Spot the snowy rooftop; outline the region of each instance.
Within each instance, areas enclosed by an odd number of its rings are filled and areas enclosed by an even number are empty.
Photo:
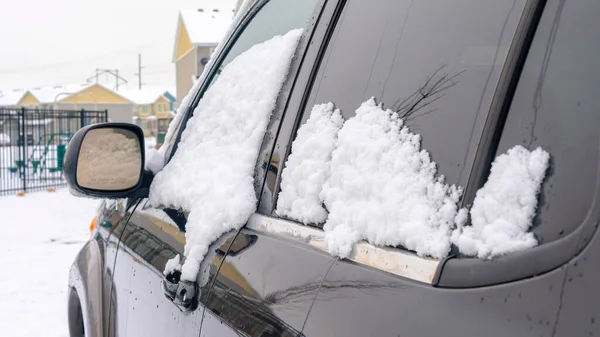
[[[191,43],[197,46],[216,46],[223,38],[231,23],[235,13],[233,8],[204,8],[193,10],[188,9],[180,11],[180,17],[187,30]]]
[[[93,84],[87,83],[83,83],[81,84],[76,84],[64,85],[45,87],[39,87],[30,89],[31,94],[39,101],[43,104],[49,103],[53,103],[67,97],[71,94],[78,92],[92,85]]]
[[[18,104],[18,103],[23,97],[26,93],[26,91],[24,90],[15,90],[13,91],[6,91],[0,92],[0,106],[13,106]]]
[[[136,104],[151,104],[155,102],[159,97],[163,96],[165,92],[169,92],[171,95],[175,96],[174,90],[163,87],[145,87],[140,90],[136,89],[120,90],[116,92],[120,95],[130,100]]]
[[[77,84],[37,87],[26,89],[17,89],[0,91],[0,106],[16,106],[28,91],[42,104],[49,104],[60,101],[95,84],[96,83],[82,83]],[[145,86],[142,90],[134,89],[124,89],[117,91],[102,85],[98,84],[104,88],[116,94],[137,104],[149,104],[153,103],[167,92],[175,97],[175,90],[169,87],[157,86]]]

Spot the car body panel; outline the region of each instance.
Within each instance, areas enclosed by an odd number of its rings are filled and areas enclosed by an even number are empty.
[[[82,314],[83,323],[86,332],[86,336],[98,337],[103,336],[104,328],[103,316],[104,318],[103,308],[108,307],[103,304],[108,300],[103,296],[106,292],[103,288],[104,258],[97,240],[90,240],[82,247],[70,269],[69,276],[69,310],[76,310],[69,313],[69,329],[76,329],[80,323],[75,318],[78,309]],[[71,298],[71,292],[75,292],[76,296]],[[79,301],[79,303],[71,303],[71,301]]]
[[[123,234],[118,259],[118,267],[117,274],[121,277],[115,277],[115,288],[119,300],[116,315],[120,318],[116,334],[122,336],[154,335],[185,336],[199,336],[203,309],[202,305],[191,312],[184,312],[166,297],[161,287],[164,276],[163,271],[168,260],[178,254],[183,255],[185,240],[184,233],[180,231],[178,222],[184,221],[183,217],[174,219],[163,210],[151,207],[145,200],[132,216]],[[214,277],[223,260],[213,258],[208,268],[204,267],[209,276],[207,282],[201,289],[201,293],[207,293],[210,285],[210,277]],[[145,321],[149,317],[153,317],[152,321],[145,324],[138,324]],[[226,239],[224,235],[213,247]]]
[[[119,238],[118,229],[125,226],[129,213],[127,209],[127,200],[105,200],[99,205],[95,228],[90,239],[79,252],[72,265],[69,274],[69,291],[76,293],[77,297],[69,296],[71,301],[78,299],[82,313],[86,336],[113,336],[109,328],[114,322],[115,316],[110,317],[117,300],[112,292],[113,277],[116,266],[115,261],[117,254]],[[78,323],[70,318],[68,322],[71,326]],[[69,303],[70,308],[76,308],[77,303]]]
[[[333,261],[328,254],[290,240],[282,240],[263,232],[244,229],[236,236],[216,279],[209,298],[202,328],[202,336],[236,336],[240,335],[261,336],[297,336],[302,329],[307,315],[319,288]],[[225,268],[226,264],[237,271],[234,275]]]
[[[478,336],[518,337],[523,336],[551,336],[560,306],[561,286],[566,270],[562,268],[535,278],[497,286],[464,290],[436,288],[384,273],[369,267],[345,261],[339,261],[334,264],[325,281],[313,306],[303,335],[328,337],[337,336],[388,336],[392,337],[403,336],[421,337],[442,336],[455,337]]]

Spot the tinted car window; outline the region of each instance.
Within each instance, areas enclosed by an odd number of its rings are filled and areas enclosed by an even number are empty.
[[[600,86],[597,81],[600,76],[600,21],[596,18],[600,10],[600,1],[560,1],[556,0],[548,2],[535,36],[512,102],[499,145],[498,154],[513,146],[519,144],[531,149],[541,146],[551,154],[551,165],[541,192],[537,215],[534,221],[534,231],[541,242],[553,241],[568,234],[582,224],[598,222],[592,211],[598,184],[600,137]]]
[[[526,1],[466,0],[449,1],[443,0],[410,1],[406,0],[349,0],[345,6],[321,64],[302,121],[307,119],[313,104],[332,102],[341,110],[346,119],[352,117],[360,104],[373,96],[386,107],[398,110],[406,119],[412,131],[422,135],[422,144],[439,166],[439,172],[447,177],[447,182],[465,185],[477,143],[511,42]]]
[[[282,35],[294,29],[305,27],[309,21],[315,9],[316,4],[318,0],[304,0],[300,1],[292,0],[272,0],[265,3],[244,28],[235,41],[225,53],[224,57],[220,61],[218,67],[213,68],[214,75],[210,80],[209,87],[214,83],[223,68],[239,55],[253,46],[266,41],[277,35]],[[173,148],[173,142],[167,152],[169,159]],[[195,108],[197,104],[191,107],[192,112]],[[180,129],[182,124],[176,128]]]
[[[300,28],[304,28],[312,15],[318,0],[271,0],[265,4],[245,28],[243,32],[236,41],[218,67],[217,74],[236,57],[256,44],[266,41],[277,35],[282,35],[293,29]],[[211,84],[215,81],[218,76],[216,76],[211,80]]]

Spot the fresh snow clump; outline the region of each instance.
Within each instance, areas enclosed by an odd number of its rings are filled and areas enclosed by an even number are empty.
[[[200,265],[211,243],[229,230],[241,228],[255,210],[257,201],[253,186],[254,167],[269,118],[286,75],[302,31],[298,29],[254,46],[237,57],[225,67],[215,82],[207,91],[188,122],[177,151],[169,163],[156,176],[150,189],[150,200],[153,205],[177,208],[189,211],[188,221],[186,227],[186,245],[184,251],[185,261],[182,266],[182,280],[192,281],[196,280]]]
[[[281,216],[286,216],[306,224],[312,223],[316,224],[324,222],[327,217],[327,212],[322,205],[319,195],[323,185],[329,176],[331,155],[334,147],[337,134],[343,123],[343,119],[339,110],[334,110],[333,103],[328,103],[314,106],[306,123],[299,128],[296,138],[292,144],[292,151],[282,172],[281,191],[278,198],[276,213]]]
[[[470,212],[472,225],[468,227],[458,227],[453,234],[453,241],[462,253],[481,258],[490,258],[534,247],[537,243],[533,233],[527,233],[534,218],[538,201],[538,196],[549,162],[549,154],[541,148],[530,151],[520,146],[515,146],[506,153],[499,156],[493,162],[490,175],[486,183],[477,193]]]
[[[364,239],[375,245],[400,246],[416,251],[418,255],[442,258],[448,254],[450,247],[450,238],[458,212],[457,205],[463,191],[459,187],[445,185],[443,176],[436,177],[436,164],[431,160],[427,151],[420,149],[420,136],[409,131],[395,112],[384,109],[372,98],[361,105],[356,111],[356,116],[346,121],[339,132],[331,162],[331,173],[320,194],[330,214],[324,226],[326,243],[331,254],[345,258],[351,253],[354,243]]]
[[[180,260],[180,256],[178,253],[176,256],[166,262],[165,269],[163,273],[165,275],[167,275],[173,272],[182,270],[181,269]]]
[[[164,164],[164,155],[157,150],[153,148],[146,148],[145,157],[145,169],[151,171],[155,176],[163,168]]]

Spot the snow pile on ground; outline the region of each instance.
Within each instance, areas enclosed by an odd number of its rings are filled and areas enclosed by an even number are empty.
[[[116,131],[110,128],[101,128],[92,130],[87,133],[81,146],[77,169],[77,180],[79,185],[87,188],[113,190],[120,190],[130,188],[136,185],[139,179],[141,167],[141,147],[133,132],[130,137],[124,133]]]
[[[490,258],[530,248],[538,244],[534,235],[528,232],[534,218],[538,201],[538,196],[549,162],[549,154],[541,148],[530,151],[520,146],[515,146],[506,153],[499,156],[493,162],[490,176],[485,184],[477,193],[471,211],[472,226],[457,229],[453,235],[453,242],[459,249],[461,253],[482,258]]]
[[[161,205],[190,211],[186,228],[186,246],[184,252],[186,259],[182,267],[182,280],[192,281],[196,279],[199,266],[211,243],[228,230],[241,228],[255,209],[257,201],[253,186],[253,172],[259,149],[269,119],[303,30],[299,29],[256,45],[240,55],[224,68],[219,77],[206,93],[188,122],[177,151],[169,163],[157,174],[151,187],[150,198],[153,205]]]
[[[306,224],[312,223],[317,224],[324,222],[328,216],[319,196],[322,186],[328,178],[330,173],[330,162],[338,132],[344,122],[339,110],[334,110],[333,103],[314,105],[307,123],[299,128],[296,138],[292,144],[292,149],[282,173],[281,190],[278,200],[276,213],[281,216],[286,216]]]
[[[462,193],[461,188],[445,185],[443,176],[436,176],[437,170],[427,151],[420,149],[420,136],[410,132],[396,113],[378,106],[373,98],[361,105],[356,111],[356,116],[346,121],[339,132],[331,163],[331,175],[323,187],[321,195],[330,213],[324,227],[328,248],[331,254],[346,258],[350,253],[354,243],[364,239],[375,245],[400,246],[416,251],[418,255],[442,258],[448,254],[450,247],[450,238],[458,211],[457,205]]]
[[[34,336],[61,337],[68,336],[67,311],[67,296],[69,269],[77,253],[89,237],[89,226],[100,201],[86,198],[77,198],[70,195],[67,189],[61,189],[54,193],[42,192],[30,193],[23,197],[9,196],[0,198],[0,235],[3,241],[0,257],[0,267],[5,273],[0,279],[0,316],[2,320],[0,324],[0,335],[13,337],[24,336]]]

